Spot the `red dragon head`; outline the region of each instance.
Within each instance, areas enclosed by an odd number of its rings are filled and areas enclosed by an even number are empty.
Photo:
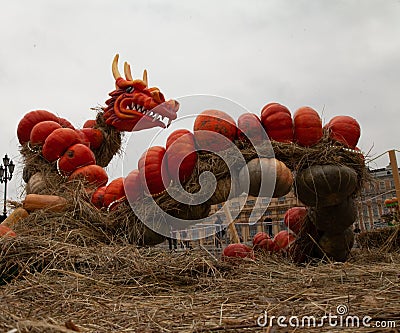
[[[157,87],[148,88],[147,71],[144,69],[143,79],[133,79],[132,76],[130,66],[126,61],[124,64],[124,69],[125,79],[121,77],[118,67],[119,54],[115,55],[112,65],[112,69],[113,75],[116,81],[116,90],[110,93],[111,98],[106,101],[106,106],[104,110],[104,119],[107,124],[113,126],[120,131],[135,131],[152,128],[158,126],[164,128],[168,127],[172,121],[177,118],[177,112],[179,108],[179,103],[174,100],[166,101],[163,95]],[[167,124],[163,123],[166,118]]]

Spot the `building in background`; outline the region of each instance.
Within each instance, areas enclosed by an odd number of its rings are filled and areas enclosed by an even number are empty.
[[[386,226],[391,223],[393,211],[385,205],[385,200],[390,199],[396,196],[396,193],[392,170],[390,165],[384,168],[369,170],[372,180],[366,184],[362,190],[360,195],[357,199],[357,204],[358,218],[356,224],[362,230],[368,230],[374,228]]]
[[[289,208],[296,206],[304,206],[296,197],[292,191],[283,197],[269,199],[261,197],[257,198],[251,196],[243,195],[230,200],[229,207],[231,214],[234,219],[236,228],[242,241],[250,241],[256,233],[260,231],[264,231],[273,236],[281,230],[286,229],[284,222],[284,215]],[[226,224],[227,220],[225,214],[222,208],[223,204],[213,205],[210,213],[210,217],[207,221],[211,226],[218,217]]]

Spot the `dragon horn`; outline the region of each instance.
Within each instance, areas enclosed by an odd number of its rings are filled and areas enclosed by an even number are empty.
[[[118,69],[118,64],[119,54],[116,54],[113,60],[112,65],[112,72],[115,80],[118,80],[116,79],[121,78],[121,75]]]
[[[133,78],[132,77],[130,65],[126,62],[124,64],[124,72],[126,79],[126,80],[131,81],[133,81]]]
[[[143,72],[143,80],[145,83],[147,87],[148,85],[148,77],[146,68]]]

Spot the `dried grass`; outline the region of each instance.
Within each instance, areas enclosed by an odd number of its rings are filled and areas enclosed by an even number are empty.
[[[158,248],[137,248],[131,245],[111,244],[88,246],[78,246],[39,236],[19,236],[13,241],[1,239],[0,268],[3,276],[12,272],[15,278],[0,288],[1,303],[0,308],[1,319],[0,329],[6,332],[14,328],[21,332],[68,332],[65,323],[72,321],[83,332],[260,332],[256,319],[267,310],[269,315],[304,316],[312,315],[319,318],[328,313],[336,314],[336,305],[346,304],[351,315],[370,316],[375,320],[399,320],[400,302],[399,274],[400,266],[400,255],[354,250],[349,261],[345,263],[317,263],[298,267],[282,256],[258,254],[256,261],[239,259],[233,262],[221,261],[218,254],[211,255],[200,248],[183,252],[171,252]],[[317,331],[343,331],[354,332],[355,328],[338,328],[334,330],[327,325]],[[357,329],[357,331],[374,332],[373,328]]]
[[[396,226],[392,227],[388,227],[376,229],[371,230],[363,232],[357,235],[357,241],[361,247],[370,250],[382,252],[400,252],[400,226]]]
[[[95,128],[100,129],[104,135],[103,144],[97,149],[93,150],[96,158],[96,164],[97,164],[105,168],[115,156],[121,152],[122,137],[122,133],[116,129],[112,126],[108,126],[105,122],[101,108],[97,108],[97,110],[96,124]]]

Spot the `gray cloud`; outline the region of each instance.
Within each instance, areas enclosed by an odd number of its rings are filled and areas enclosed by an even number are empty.
[[[69,1],[10,1],[0,15],[1,42],[0,61],[0,78],[3,116],[0,135],[1,144],[0,155],[6,152],[18,159],[15,130],[19,120],[30,110],[41,108],[50,110],[68,119],[78,126],[95,115],[89,108],[104,103],[113,85],[110,68],[112,57],[118,51],[122,60],[131,62],[135,76],[140,76],[144,67],[149,70],[150,83],[160,87],[169,98],[193,94],[207,94],[218,95],[234,100],[257,114],[262,106],[271,101],[277,101],[288,106],[293,111],[303,105],[310,105],[320,112],[326,121],[337,114],[348,114],[358,119],[362,127],[361,148],[366,151],[373,146],[373,155],[398,146],[400,136],[397,126],[399,80],[400,74],[400,2],[387,0],[343,1],[203,1],[199,2],[179,1],[86,1],[75,4]],[[119,168],[112,166],[109,170],[117,175]],[[384,166],[388,160],[382,159],[377,163]]]

